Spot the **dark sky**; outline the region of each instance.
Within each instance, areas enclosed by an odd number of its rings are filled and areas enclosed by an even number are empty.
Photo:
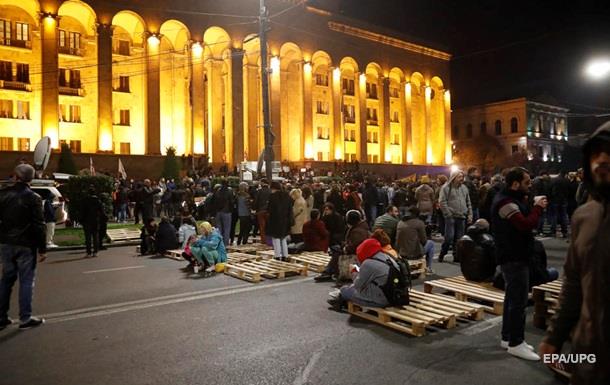
[[[610,79],[596,83],[584,78],[582,71],[587,59],[604,54],[610,58],[610,2],[557,1],[461,0],[343,0],[341,5],[344,14],[395,29],[412,36],[420,38],[447,49],[454,55],[451,65],[453,108],[523,96],[534,97],[544,95],[545,100],[554,100],[577,113],[599,113],[610,112]]]

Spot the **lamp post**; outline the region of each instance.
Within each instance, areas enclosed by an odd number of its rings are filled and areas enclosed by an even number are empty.
[[[265,0],[260,0],[259,27],[259,35],[261,59],[262,104],[263,112],[264,144],[264,149],[259,158],[257,170],[260,176],[262,165],[262,161],[264,158],[266,175],[268,183],[272,183],[272,163],[274,159],[273,143],[276,135],[273,134],[270,119],[269,86],[268,80],[269,76],[266,33],[268,22],[268,16],[265,4]]]

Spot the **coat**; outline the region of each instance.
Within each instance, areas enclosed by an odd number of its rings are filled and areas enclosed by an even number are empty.
[[[424,222],[417,218],[411,218],[406,221],[402,220],[398,223],[396,233],[396,250],[398,251],[399,255],[408,259],[418,259],[422,257],[424,251],[423,248],[427,240]]]
[[[307,203],[305,199],[301,197],[294,201],[292,206],[293,224],[291,227],[290,232],[292,234],[303,234],[303,226],[306,221],[309,220],[308,215]]]
[[[448,182],[441,187],[439,197],[440,208],[445,218],[458,218],[465,219],[472,216],[472,209],[470,201],[470,196],[468,188],[463,184],[454,187],[453,182],[458,173],[453,173]]]
[[[209,251],[216,251],[218,255],[217,259],[214,263],[225,263],[227,260],[227,254],[225,246],[222,237],[217,229],[213,229],[211,233],[206,236],[203,236],[193,243],[191,250],[195,253],[197,249],[201,248],[205,249]]]
[[[269,218],[266,229],[266,234],[274,238],[284,238],[290,234],[292,211],[292,201],[287,192],[283,191],[276,191],[269,195],[268,206]]]
[[[319,220],[311,220],[305,223],[303,227],[303,238],[305,246],[305,251],[320,251],[327,252],[329,245],[330,235],[323,221],[318,219]]]
[[[417,202],[417,207],[422,215],[428,215],[432,214],[435,197],[434,190],[427,184],[423,184],[415,190],[415,198]]]
[[[369,228],[366,221],[362,221],[353,227],[348,229],[346,236],[344,251],[345,254],[355,254],[357,248],[363,241],[369,237]]]

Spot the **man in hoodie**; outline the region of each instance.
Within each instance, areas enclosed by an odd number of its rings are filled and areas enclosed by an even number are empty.
[[[465,179],[464,184],[469,190],[469,196],[471,204],[473,215],[473,221],[476,221],[479,217],[479,197],[480,177],[480,173],[476,167],[470,167],[467,172],[467,175]]]
[[[572,220],[571,240],[564,269],[563,285],[559,298],[559,308],[552,319],[545,338],[539,349],[541,356],[560,353],[563,344],[571,338],[572,354],[595,354],[595,362],[585,362],[573,365],[571,383],[576,385],[587,384],[610,384],[610,295],[610,122],[606,122],[592,135],[583,148],[584,175],[583,179],[590,194],[590,200],[575,211]],[[557,366],[551,361],[550,365]]]
[[[452,172],[448,181],[440,188],[439,201],[445,224],[444,239],[438,261],[443,262],[444,258],[448,251],[451,245],[455,252],[455,242],[464,235],[466,222],[472,223],[472,208],[470,200],[470,196],[468,188],[463,184],[464,180],[464,174],[460,169]],[[454,262],[460,262],[453,253]]]

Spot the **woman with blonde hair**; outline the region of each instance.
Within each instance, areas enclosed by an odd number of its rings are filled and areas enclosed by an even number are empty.
[[[204,266],[206,274],[207,273],[214,271],[216,263],[225,263],[227,259],[226,250],[223,241],[223,239],[217,229],[213,228],[209,222],[203,222],[199,226],[201,237],[194,242],[190,247],[192,254],[196,258],[200,265]]]
[[[304,223],[308,220],[307,213],[307,203],[302,195],[302,191],[297,188],[290,191],[290,197],[293,201],[292,213],[293,217],[293,224],[290,231],[292,243],[298,243],[303,242],[303,227]]]

